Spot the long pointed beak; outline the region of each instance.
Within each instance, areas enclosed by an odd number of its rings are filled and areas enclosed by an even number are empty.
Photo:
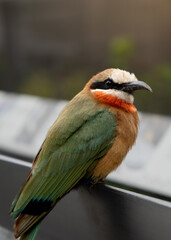
[[[151,92],[152,92],[152,91],[151,87],[144,82],[142,81],[135,81],[128,83],[124,84],[122,89],[121,90],[126,92],[131,93],[137,90],[147,90]]]

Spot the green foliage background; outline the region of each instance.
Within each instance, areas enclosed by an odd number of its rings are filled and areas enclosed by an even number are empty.
[[[131,72],[135,72],[138,79],[145,82],[150,85],[154,92],[151,94],[145,91],[140,91],[136,93],[135,102],[136,107],[141,111],[171,115],[171,63],[159,63],[153,66],[150,70],[143,72],[139,70],[135,69],[136,55],[136,45],[129,37],[125,36],[120,37],[111,39],[108,46],[108,52],[107,57],[104,61],[104,68],[102,69],[113,67],[123,69]],[[68,99],[69,100],[82,89],[91,76],[96,73],[93,69],[87,68],[89,67],[83,69],[72,67],[72,63],[70,68],[66,68],[65,71],[59,74],[55,73],[49,69],[45,69],[38,68],[31,71],[22,77],[20,84],[15,87],[15,91],[21,93],[36,95],[43,97]],[[4,72],[5,70],[5,66],[2,55],[0,55],[0,78],[3,79]]]

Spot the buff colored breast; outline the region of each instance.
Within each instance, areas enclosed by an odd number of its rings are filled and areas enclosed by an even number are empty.
[[[114,115],[117,122],[117,133],[114,142],[112,146],[108,152],[97,164],[92,173],[92,178],[97,180],[105,178],[108,174],[119,166],[129,150],[130,150],[135,142],[137,136],[138,130],[138,126],[139,120],[137,112],[132,113],[116,109],[111,107],[110,110]]]

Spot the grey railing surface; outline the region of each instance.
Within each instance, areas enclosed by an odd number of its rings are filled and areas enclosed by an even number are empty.
[[[94,240],[114,240],[112,239],[121,240],[149,240],[153,239],[158,240],[171,240],[171,203],[166,201],[161,200],[154,198],[101,184],[98,184],[91,189],[81,186],[67,194],[57,205],[50,214],[46,217],[42,223],[36,239],[39,240],[62,240],[71,239]],[[0,154],[0,191],[1,195],[0,206],[0,226],[1,226],[12,231],[13,227],[12,228],[13,223],[8,213],[12,201],[15,195],[24,181],[30,169],[30,164],[26,162],[6,158],[6,157]]]

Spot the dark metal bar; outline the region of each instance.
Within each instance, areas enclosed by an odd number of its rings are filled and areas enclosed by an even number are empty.
[[[49,214],[42,224],[36,240],[74,239],[91,240],[111,240],[115,239],[120,240],[149,240],[153,239],[158,240],[171,240],[171,230],[170,226],[171,220],[171,203],[166,201],[160,200],[140,194],[133,193],[128,191],[117,188],[110,187],[102,184],[99,184],[91,189],[80,187],[66,195],[57,205],[53,211]],[[11,203],[15,195],[24,181],[29,171],[29,165],[18,162],[19,161],[8,161],[0,154],[0,190],[1,194],[0,215],[0,225],[12,231],[12,222],[8,213]]]

